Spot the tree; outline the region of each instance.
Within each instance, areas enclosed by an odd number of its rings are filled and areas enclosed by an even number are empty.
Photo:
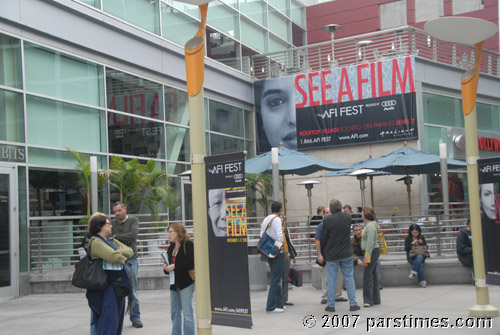
[[[111,185],[112,185],[118,189],[120,196],[120,201],[124,203],[125,207],[127,207],[133,203],[141,201],[142,199],[138,192],[144,188],[144,184],[143,175],[144,165],[140,163],[137,158],[127,161],[120,157],[116,156],[112,156],[110,162],[110,169],[105,172]]]
[[[265,215],[267,216],[269,208],[273,200],[272,197],[272,179],[271,175],[265,174],[255,174],[248,173],[246,176],[247,198],[247,207],[253,208],[254,203],[258,203],[264,210]],[[257,194],[261,196],[257,198]]]

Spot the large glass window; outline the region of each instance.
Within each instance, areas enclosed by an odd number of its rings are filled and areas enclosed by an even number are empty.
[[[111,153],[135,156],[155,158],[165,158],[165,144],[164,127],[161,123],[116,113],[108,113],[108,138],[109,152]]]
[[[153,33],[160,35],[159,22],[159,7],[158,0],[128,0],[124,1],[110,0],[102,0],[103,4],[103,10],[115,16]]]
[[[102,111],[74,105],[31,96],[27,96],[27,140],[29,144],[64,148],[68,147],[74,150],[101,152],[105,150],[104,120]]]
[[[265,15],[267,6],[262,0],[240,0],[240,9],[243,14],[260,24],[264,26],[266,25]]]
[[[223,34],[215,31],[211,29],[207,29],[207,40],[209,41],[207,47],[207,56],[220,62],[235,69],[240,70],[240,60],[239,56],[240,52],[240,44],[234,40]]]
[[[461,102],[461,100],[456,98],[439,95],[423,92],[423,99],[424,122],[434,124],[458,127],[463,127],[464,123]]]
[[[96,8],[99,8],[100,10],[100,0],[78,0],[80,1]]]
[[[245,138],[248,139],[253,139],[253,113],[250,111],[244,110],[245,124]]]
[[[111,69],[106,69],[106,80],[107,100],[108,108],[115,110],[156,119],[163,119],[163,98],[162,85],[151,81],[115,70]]]
[[[86,202],[80,190],[78,172],[70,171],[47,169],[29,168],[29,198],[30,203],[29,207],[31,216],[50,216],[73,215],[82,215],[86,214]]]
[[[207,24],[216,28],[222,32],[232,37],[237,39],[239,38],[238,21],[238,13],[228,6],[222,3],[217,1],[213,1],[210,5],[209,14],[207,17]]]
[[[24,122],[23,103],[22,94],[1,90],[0,91],[0,140],[15,142],[24,142]]]
[[[52,150],[46,149],[37,148],[30,147],[28,150],[29,164],[35,165],[50,166],[54,166],[68,168],[75,168],[78,164],[76,160],[72,154],[67,151]],[[106,156],[97,156],[97,169],[106,169],[107,165]],[[85,154],[80,153],[80,156],[88,161],[91,155]],[[96,156],[94,153],[92,156]]]
[[[287,12],[288,5],[288,1],[286,0],[268,0],[269,4],[281,11],[282,13],[286,14]]]
[[[20,41],[18,39],[1,34],[0,35],[0,85],[3,85],[18,88],[22,88],[21,64]]]
[[[434,154],[439,155],[439,144],[448,142],[447,127],[441,127],[427,126],[427,124],[424,128],[425,147],[425,151]]]
[[[289,48],[289,45],[287,44],[282,40],[281,40],[274,36],[270,35],[269,44],[269,46],[270,52],[281,51],[286,49]]]
[[[173,88],[165,87],[165,105],[166,119],[167,121],[177,123],[188,127],[189,121],[189,110],[187,104],[188,97],[186,92]]]
[[[280,37],[284,40],[291,42],[291,37],[289,31],[290,22],[284,15],[277,11],[270,8],[269,13],[269,30],[276,35]]]
[[[184,13],[194,17],[201,20],[200,11],[198,7],[199,6],[189,4],[174,0],[165,0],[164,2],[168,3],[171,6],[175,8]],[[211,4],[210,7],[212,6]]]
[[[29,91],[67,100],[73,101],[96,106],[104,106],[103,73],[102,66],[35,45],[31,43],[25,42],[25,67],[26,89]]]
[[[194,36],[198,30],[200,23],[195,19],[163,3],[161,3],[162,8],[161,12],[162,16],[162,35],[163,37],[180,45],[184,46],[186,42]]]
[[[210,144],[211,152],[210,150],[211,155],[221,154],[233,152],[244,151],[245,147],[244,141],[239,139],[223,136],[217,135],[212,133],[210,136],[211,140]]]
[[[241,18],[241,41],[244,43],[261,52],[266,52],[266,34],[265,30],[259,27],[250,21],[243,18]]]
[[[167,145],[167,159],[170,161],[179,161],[190,162],[190,148],[189,129],[187,128],[179,127],[171,125],[166,125]]]
[[[292,21],[296,23],[298,25],[304,28],[306,27],[306,22],[305,7],[297,1],[293,0],[291,2],[291,15]]]
[[[243,113],[241,109],[224,104],[216,101],[210,100],[209,104],[210,118],[210,130],[227,134],[244,137],[244,130]]]
[[[476,103],[477,115],[477,123],[478,129],[484,130],[499,131],[500,122],[499,117],[499,109],[497,105],[492,105],[481,103]]]

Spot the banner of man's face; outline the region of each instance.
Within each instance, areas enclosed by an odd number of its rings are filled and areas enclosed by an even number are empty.
[[[293,76],[269,79],[255,83],[255,101],[257,113],[257,153],[267,152],[272,147],[282,145],[291,149],[311,149],[380,142],[406,140],[418,138],[416,114],[415,73],[414,56],[403,57],[301,74]]]

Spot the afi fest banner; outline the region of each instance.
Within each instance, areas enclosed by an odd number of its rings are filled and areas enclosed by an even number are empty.
[[[495,158],[480,159],[477,161],[479,173],[479,186],[482,230],[484,257],[486,277],[486,284],[500,285],[500,157],[493,157]]]
[[[245,157],[242,152],[205,157],[206,169],[207,203],[208,215],[208,234],[212,319],[211,324],[250,328],[252,325],[250,299],[247,236],[246,199],[244,171],[244,161]]]
[[[413,56],[402,57],[360,64],[256,82],[255,91],[255,98],[257,114],[257,148],[259,153],[269,151],[270,147],[282,145],[291,149],[311,149],[380,142],[408,140],[418,138],[416,114],[416,97],[414,81],[415,75],[415,62]]]

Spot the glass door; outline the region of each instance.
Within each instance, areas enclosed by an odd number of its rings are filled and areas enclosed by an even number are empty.
[[[0,298],[9,298],[19,296],[19,285],[18,246],[17,191],[17,187],[16,168],[0,166]]]
[[[191,221],[193,220],[192,205],[192,190],[191,181],[186,178],[181,178],[181,192],[182,196],[181,200],[182,216],[182,221],[187,225],[192,225]],[[185,222],[188,221],[188,223]]]

